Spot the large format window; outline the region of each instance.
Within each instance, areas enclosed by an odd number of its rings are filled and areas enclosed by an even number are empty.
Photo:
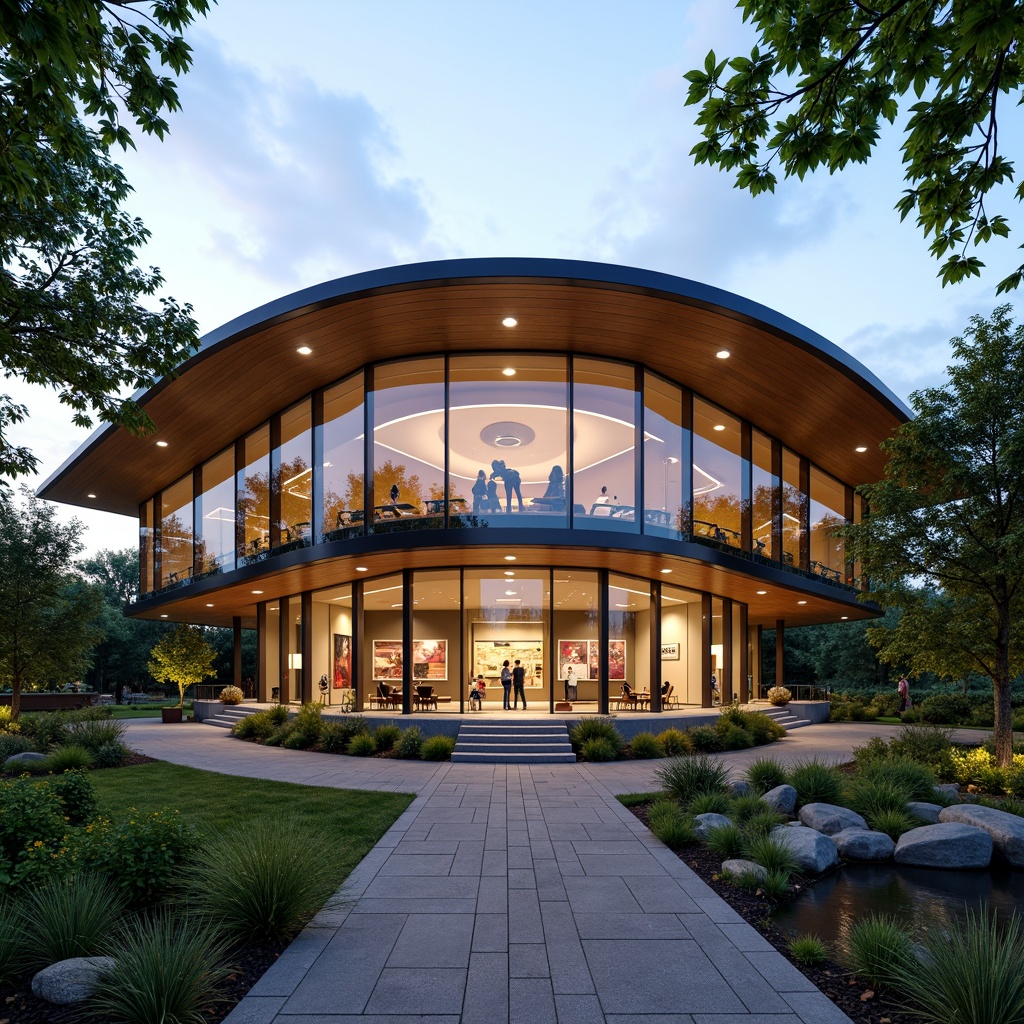
[[[272,479],[278,507],[277,527],[280,545],[298,545],[311,543],[312,519],[312,443],[310,402],[306,399],[280,415],[280,440],[272,455]]]
[[[784,448],[782,462],[782,525],[783,559],[786,563],[804,568],[806,567],[802,549],[808,518],[808,498],[801,481],[800,460],[798,456]]]
[[[755,553],[769,559],[779,559],[779,554],[775,548],[779,495],[779,481],[773,470],[773,446],[770,438],[755,429],[752,433],[752,529],[753,549]]]
[[[693,531],[696,536],[706,537],[733,547],[741,547],[744,504],[748,501],[746,465],[742,455],[742,438],[740,420],[703,400],[694,398],[693,451]]]
[[[269,424],[265,424],[242,439],[243,465],[236,478],[236,514],[239,520],[241,545],[238,555],[240,564],[243,559],[251,560],[264,556],[269,549],[270,533],[270,439]]]
[[[201,490],[196,499],[196,520],[198,532],[196,554],[197,570],[203,573],[232,570],[235,566],[235,521],[234,446],[202,465],[201,471]]]
[[[191,576],[193,568],[193,478],[191,472],[161,492],[160,531],[160,545],[161,585],[177,583]]]
[[[644,381],[644,431],[643,448],[644,470],[644,532],[676,539],[689,531],[690,481],[690,437],[688,427],[688,416],[684,417],[683,392],[680,387],[648,373]]]
[[[343,529],[348,537],[362,531],[364,512],[364,427],[363,374],[359,373],[336,386],[325,391],[323,399],[323,424],[318,428],[322,438],[317,450],[322,451],[322,492],[323,496],[322,535]]]
[[[846,489],[839,481],[812,466],[810,472],[810,569],[838,582],[846,576],[845,541],[835,533],[837,528],[845,524]]]

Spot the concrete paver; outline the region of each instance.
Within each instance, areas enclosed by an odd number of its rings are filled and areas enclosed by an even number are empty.
[[[656,762],[527,766],[492,766],[356,759],[243,744],[213,727],[134,722],[128,731],[130,745],[154,757],[220,772],[312,785],[413,792],[417,798],[347,880],[337,895],[227,1018],[227,1024],[398,1024],[413,1020],[449,1024],[641,1024],[847,1024],[850,1020],[615,799],[615,793],[655,790]],[[779,746],[724,756],[738,772],[755,756],[848,758],[850,749],[871,735],[861,726],[832,725],[800,729]]]

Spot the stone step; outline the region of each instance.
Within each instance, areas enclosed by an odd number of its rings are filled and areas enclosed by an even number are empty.
[[[455,762],[469,762],[485,764],[514,764],[573,763],[576,759],[570,744],[565,722],[543,723],[525,723],[519,722],[491,723],[466,723],[461,726],[451,760]]]
[[[471,752],[482,753],[486,752],[503,753],[564,753],[571,750],[571,745],[556,742],[548,743],[531,742],[519,743],[497,741],[485,742],[467,742],[459,739],[457,749],[461,752]]]
[[[242,705],[225,705],[217,714],[205,720],[202,724],[231,729],[239,721],[258,712],[262,708]]]
[[[559,754],[549,753],[461,753],[453,750],[450,760],[456,763],[499,764],[536,764],[575,763],[577,759],[575,754],[571,750],[566,753]]]

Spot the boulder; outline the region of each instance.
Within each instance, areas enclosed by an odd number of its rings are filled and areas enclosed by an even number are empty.
[[[940,820],[940,813],[943,809],[943,805],[928,802],[918,801],[912,801],[907,803],[906,808],[907,812],[922,821],[929,824],[937,824]]]
[[[710,831],[717,828],[733,824],[730,818],[724,815],[713,813],[705,813],[694,816],[695,834],[699,839],[706,839]]]
[[[896,845],[894,859],[898,863],[916,866],[950,869],[983,868],[988,866],[991,860],[993,845],[991,836],[981,828],[959,822],[946,821],[913,829],[903,834]]]
[[[772,810],[788,816],[793,814],[798,795],[794,787],[787,784],[783,784],[765,793],[761,798]]]
[[[13,755],[7,758],[4,762],[4,766],[5,770],[10,770],[35,762],[46,760],[47,755],[41,753],[30,751],[25,751]]]
[[[67,1005],[83,1002],[91,995],[102,974],[114,968],[115,962],[111,957],[96,956],[72,958],[60,961],[41,970],[33,978],[31,984],[32,992],[39,998],[56,1005]]]
[[[885,861],[892,859],[895,847],[894,841],[884,833],[855,828],[848,828],[831,836],[840,855],[847,860],[868,862]]]
[[[948,784],[939,784],[933,787],[936,795],[947,800],[957,801],[961,798],[958,784],[953,783]]]
[[[851,810],[840,806],[820,802],[810,803],[801,808],[798,815],[800,822],[810,828],[829,836],[850,828],[868,830],[868,824],[862,816]]]
[[[742,859],[731,859],[722,862],[722,871],[737,877],[748,875],[752,875],[756,877],[759,882],[764,880],[768,874],[768,870],[764,866],[753,861]]]
[[[942,809],[938,819],[942,822],[959,822],[982,829],[988,833],[1001,857],[1007,861],[1015,868],[1024,868],[1024,818],[995,808],[969,805],[956,805]]]
[[[740,780],[736,780],[729,783],[729,790],[733,796],[742,797],[750,795],[751,791],[750,785],[746,781]]]
[[[772,838],[791,851],[796,860],[798,869],[803,874],[820,874],[839,863],[839,855],[836,845],[831,838],[813,829],[806,827],[778,826],[771,831]]]

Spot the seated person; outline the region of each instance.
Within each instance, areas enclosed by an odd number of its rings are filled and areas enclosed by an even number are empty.
[[[485,682],[482,674],[476,677],[475,681],[471,679],[470,686],[470,710],[482,710],[482,705],[485,692]]]
[[[564,470],[558,465],[554,465],[549,475],[547,490],[543,497],[532,499],[532,505],[547,511],[562,512],[565,507]]]
[[[636,695],[632,687],[628,682],[624,681],[621,686],[621,693],[624,699],[629,700],[636,700]]]

